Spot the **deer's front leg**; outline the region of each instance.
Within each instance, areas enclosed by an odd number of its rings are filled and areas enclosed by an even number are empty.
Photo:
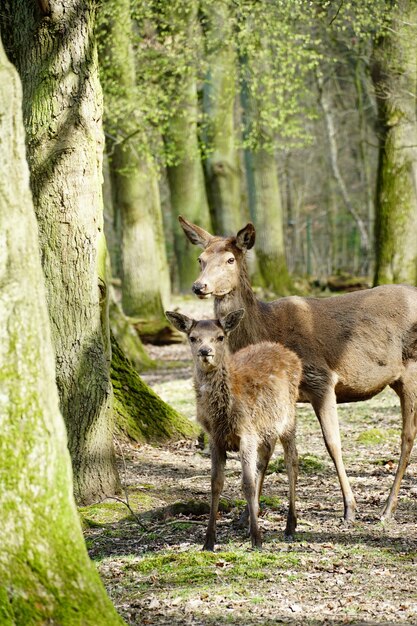
[[[320,395],[311,400],[315,412],[319,420],[326,447],[335,466],[338,476],[343,496],[344,504],[344,519],[347,521],[353,521],[355,517],[356,504],[345,469],[342,456],[340,435],[335,391],[333,387],[329,386],[326,389],[321,391]]]
[[[213,551],[216,540],[216,522],[220,497],[224,483],[224,474],[226,458],[226,452],[211,442],[211,503],[209,521],[206,533],[205,542],[203,546],[203,550]]]

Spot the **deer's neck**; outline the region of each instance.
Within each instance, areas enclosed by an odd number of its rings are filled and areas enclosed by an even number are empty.
[[[227,363],[225,362],[217,368],[209,372],[204,372],[196,368],[195,370],[194,381],[197,399],[198,413],[198,419],[202,425],[210,434],[213,440],[226,443],[226,447],[230,447],[227,441],[233,439],[236,428],[234,416],[235,412]]]
[[[215,317],[220,318],[235,310],[242,308],[245,309],[245,315],[238,327],[230,334],[229,341],[230,350],[234,352],[252,343],[256,343],[264,338],[259,333],[263,325],[257,323],[258,318],[262,315],[262,304],[257,299],[251,287],[246,267],[242,268],[241,279],[238,287],[222,297],[215,297],[214,306]]]

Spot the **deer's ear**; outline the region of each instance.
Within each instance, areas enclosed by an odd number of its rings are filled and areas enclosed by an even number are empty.
[[[191,223],[181,216],[179,216],[178,219],[185,234],[189,240],[193,245],[198,245],[202,247],[202,248],[206,248],[213,236],[202,228],[196,225]]]
[[[238,232],[236,236],[236,246],[240,249],[244,251],[252,248],[255,242],[255,228],[252,223],[248,223],[245,227]]]
[[[188,334],[190,331],[195,321],[182,314],[177,312],[166,311],[165,314],[168,320],[175,328],[181,332]]]
[[[233,311],[228,314],[224,317],[219,319],[219,322],[223,329],[226,335],[232,331],[238,326],[245,314],[245,309],[239,309],[234,311]]]

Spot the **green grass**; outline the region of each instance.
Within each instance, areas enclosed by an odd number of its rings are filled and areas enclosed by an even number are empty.
[[[299,471],[306,474],[314,474],[322,472],[325,467],[323,461],[316,456],[311,454],[299,455]],[[267,474],[275,473],[284,473],[286,470],[284,461],[283,457],[278,457],[271,462],[268,467]]]
[[[190,590],[195,592],[195,586],[204,587],[209,587],[215,584],[241,584],[248,580],[259,581],[266,580],[270,577],[271,571],[284,570],[298,566],[300,562],[299,556],[288,551],[272,553],[253,551],[236,548],[229,551],[216,553],[191,550],[184,552],[171,552],[150,553],[137,560],[125,559],[123,566],[126,576],[131,576],[135,578],[136,584],[140,585],[144,590],[154,586],[186,591],[190,586],[190,580],[193,584]]]
[[[369,445],[379,445],[384,443],[388,443],[396,439],[400,436],[400,430],[392,428],[385,429],[385,430],[378,428],[371,428],[359,434],[356,439],[358,443]]]

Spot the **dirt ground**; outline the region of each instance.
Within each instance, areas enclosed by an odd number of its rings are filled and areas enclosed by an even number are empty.
[[[345,463],[358,504],[357,522],[347,526],[342,520],[342,499],[334,468],[325,450],[319,426],[310,406],[298,405],[298,448],[300,456],[300,471],[297,494],[298,526],[294,542],[285,542],[283,535],[287,505],[287,484],[279,446],[265,481],[261,518],[264,540],[263,551],[252,551],[246,533],[235,524],[243,507],[240,485],[240,466],[238,456],[232,453],[228,458],[223,507],[218,522],[218,544],[214,553],[201,552],[207,520],[210,465],[207,449],[201,449],[197,440],[180,442],[162,447],[118,445],[120,470],[125,489],[124,503],[113,500],[81,510],[88,547],[114,604],[129,625],[189,625],[238,624],[244,626],[290,624],[417,624],[417,465],[415,453],[402,485],[398,510],[394,522],[381,523],[379,515],[392,483],[399,452],[400,416],[396,395],[388,391],[371,401],[343,406],[339,410]],[[150,347],[151,355],[160,361],[160,368],[142,376],[163,398],[192,419],[195,412],[188,347],[184,343],[171,346]],[[198,316],[200,312],[185,306],[180,310]]]

